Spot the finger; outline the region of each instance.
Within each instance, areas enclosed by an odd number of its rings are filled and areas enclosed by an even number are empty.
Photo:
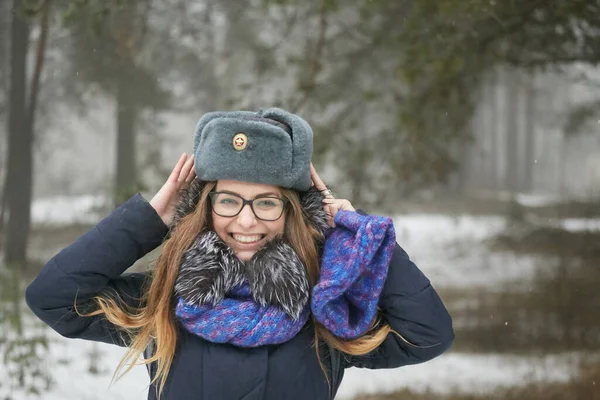
[[[326,221],[329,226],[333,227],[333,218],[331,212],[331,211],[329,208],[329,206],[325,206],[324,209],[325,212],[327,216]]]
[[[340,203],[344,202],[348,202],[350,201],[344,198],[324,198],[323,201],[332,202]]]
[[[316,187],[317,187],[317,189],[321,190],[325,188],[325,186],[319,176],[314,166],[311,161],[310,167],[310,171],[311,179]]]
[[[189,172],[185,180],[185,182],[189,184],[190,183],[195,179],[196,175],[195,169],[193,167]]]
[[[326,207],[328,211],[329,217],[329,224],[331,227],[335,227],[335,217],[337,213],[338,209],[333,205],[327,205]]]
[[[327,188],[317,173],[311,161],[310,166],[310,170],[311,178],[313,182],[315,187],[319,190],[323,190]]]
[[[177,182],[182,169],[185,163],[187,158],[187,154],[183,152],[168,178],[168,181]]]
[[[355,212],[356,211],[349,200],[343,199],[323,199],[323,203],[324,207],[330,207],[334,209],[333,215],[335,216],[336,215],[338,211],[342,210]]]
[[[330,204],[340,202],[343,200],[339,199],[338,199],[330,197],[326,197],[322,199],[322,202],[325,203]]]
[[[190,156],[186,161],[182,167],[180,171],[180,173],[178,177],[178,182],[185,182],[190,172],[193,168],[194,162],[193,156]]]

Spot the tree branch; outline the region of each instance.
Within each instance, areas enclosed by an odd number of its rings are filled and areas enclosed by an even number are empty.
[[[45,59],[45,52],[46,52],[50,9],[51,0],[44,0],[40,7],[41,14],[40,19],[40,35],[36,52],[35,64],[30,93],[27,111],[29,128],[33,132],[35,114],[39,92],[41,77]]]

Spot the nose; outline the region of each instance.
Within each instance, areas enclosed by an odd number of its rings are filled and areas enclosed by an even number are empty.
[[[241,227],[246,228],[250,228],[257,224],[257,220],[249,204],[245,204],[237,217],[237,222]]]

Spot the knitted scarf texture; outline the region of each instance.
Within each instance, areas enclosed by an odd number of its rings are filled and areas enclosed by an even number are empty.
[[[357,338],[367,332],[376,316],[379,297],[385,282],[396,239],[392,219],[385,217],[364,215],[356,212],[340,211],[335,216],[336,228],[328,229],[321,201],[323,196],[312,188],[302,199],[303,211],[308,222],[325,233],[325,241],[320,264],[321,268],[319,281],[310,292],[306,270],[291,247],[280,237],[274,239],[246,263],[241,262],[213,231],[201,233],[190,249],[184,254],[175,288],[177,318],[186,330],[209,341],[247,347],[284,343],[292,339],[305,325],[311,314],[337,337],[344,339]],[[179,218],[187,213],[184,208],[175,219]]]

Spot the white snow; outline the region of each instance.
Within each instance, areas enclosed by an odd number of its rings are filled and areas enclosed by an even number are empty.
[[[149,379],[145,366],[136,366],[122,379],[110,385],[114,371],[126,349],[115,346],[76,339],[72,340],[64,338],[48,328],[48,335],[50,342],[49,351],[43,355],[43,366],[50,372],[55,383],[50,391],[43,394],[41,398],[45,400],[101,400],[105,399],[124,400],[146,399]],[[40,398],[20,391],[11,392],[8,387],[9,380],[3,378],[0,388],[0,399],[10,394],[14,397],[8,397],[17,400],[35,400]],[[101,354],[98,367],[99,374],[92,374],[88,372],[90,365],[90,353],[95,347]],[[8,376],[4,365],[0,363],[0,377]]]
[[[560,226],[569,231],[573,232],[600,231],[600,219],[596,218],[585,219],[583,218],[567,218],[559,221]]]
[[[576,374],[581,361],[587,356],[577,353],[531,356],[487,354],[465,354],[452,351],[427,363],[388,370],[371,370],[354,368],[347,370],[336,398],[343,400],[362,393],[390,392],[404,387],[418,392],[446,393],[452,391],[467,393],[492,393],[495,388],[524,385],[533,382],[564,382]],[[55,382],[53,389],[42,396],[43,400],[99,400],[108,398],[116,400],[146,400],[149,380],[145,366],[136,366],[126,376],[110,385],[114,369],[125,350],[119,347],[79,340],[68,340],[49,330],[48,335],[51,342],[48,353],[44,355],[43,364],[51,372]],[[101,354],[98,374],[87,373],[90,365],[89,355],[95,346]],[[6,387],[0,387],[0,399],[9,394],[18,400],[33,400],[37,397],[18,392],[8,393]],[[0,363],[0,376],[7,375],[4,366]]]
[[[542,193],[514,193],[506,191],[495,191],[479,190],[471,194],[475,196],[475,197],[483,199],[491,199],[508,202],[513,199],[518,203],[524,206],[531,207],[543,207],[557,204],[566,199],[554,194]]]
[[[341,400],[350,399],[361,393],[391,392],[404,387],[419,392],[445,393],[455,391],[466,393],[491,393],[497,388],[523,385],[533,382],[564,382],[576,374],[580,362],[587,355],[576,353],[569,353],[540,356],[527,356],[488,354],[464,354],[451,351],[427,363],[388,370],[371,370],[354,368],[347,370],[336,398]],[[110,385],[114,369],[125,350],[119,347],[79,340],[68,340],[49,330],[48,334],[52,342],[49,353],[44,356],[44,365],[52,374],[55,384],[51,391],[43,394],[43,400],[98,400],[110,398],[116,400],[146,400],[149,380],[145,366],[136,366],[124,377]],[[90,364],[89,355],[95,345],[101,354],[98,374],[87,373]],[[7,392],[5,387],[0,387],[0,397],[12,394],[15,400],[33,400],[37,397],[18,392]],[[6,376],[4,366],[0,363],[0,376]]]
[[[94,212],[95,209],[106,205],[109,200],[106,196],[83,195],[74,197],[64,196],[47,197],[37,200],[32,203],[32,213],[31,217],[34,224],[56,225],[64,225],[76,223],[95,223],[102,217],[98,213]]]
[[[478,216],[460,215],[456,216],[440,215],[417,214],[395,217],[394,222],[398,243],[404,248],[415,263],[429,278],[435,288],[452,287],[483,287],[493,290],[502,289],[500,285],[533,277],[538,259],[534,257],[518,255],[508,252],[490,252],[483,244],[485,240],[500,232],[504,226],[504,219],[496,216]]]
[[[407,388],[420,393],[428,392],[445,393],[452,391],[464,393],[493,393],[494,388],[518,386],[536,382],[565,382],[577,372],[582,355],[573,353],[535,357],[531,356],[500,355],[494,354],[464,354],[450,352],[427,363],[388,370],[367,370],[354,368],[347,370],[336,399],[350,399],[360,393],[365,394],[393,392],[399,388]]]

